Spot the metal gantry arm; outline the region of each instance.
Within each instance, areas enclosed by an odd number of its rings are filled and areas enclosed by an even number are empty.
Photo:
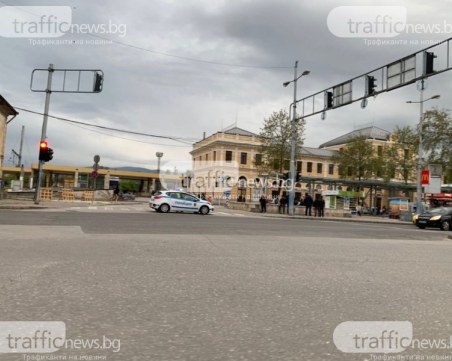
[[[429,77],[443,73],[452,69],[451,59],[452,51],[451,47],[452,37],[392,62],[340,83],[327,88],[296,101],[301,104],[300,118],[305,118],[360,101],[366,100],[369,96],[376,96],[381,93],[387,92],[424,80]],[[352,93],[348,101],[341,102],[337,101],[332,107],[327,107],[324,99],[327,92],[333,92],[336,98],[342,95],[339,88],[345,84],[350,84],[351,89],[359,82],[364,85],[368,77],[373,77],[380,84],[371,95],[364,92],[356,96]],[[425,64],[427,59],[432,62],[436,55],[426,50],[433,50],[439,53],[438,57],[443,60],[444,67],[439,69],[433,70],[433,63],[430,63],[432,69],[426,69]],[[420,62],[424,62],[422,67],[417,66]],[[293,81],[284,83],[285,87]]]

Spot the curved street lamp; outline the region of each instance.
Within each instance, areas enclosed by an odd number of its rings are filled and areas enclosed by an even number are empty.
[[[416,183],[417,188],[416,189],[416,213],[420,214],[423,213],[422,194],[422,157],[423,153],[422,144],[422,124],[424,119],[423,108],[423,103],[433,99],[439,99],[441,95],[434,95],[431,97],[423,100],[424,80],[422,80],[421,93],[420,97],[421,97],[420,101],[406,101],[406,103],[413,104],[420,104],[420,115],[418,127],[419,136],[418,157],[418,165]]]
[[[305,70],[300,76],[297,76],[297,71],[298,61],[296,61],[294,68],[294,79],[283,83],[283,87],[287,87],[290,83],[294,83],[294,97],[292,105],[291,135],[291,149],[290,170],[290,174],[291,186],[289,190],[288,211],[290,215],[294,215],[294,198],[295,192],[294,188],[295,182],[295,164],[296,130],[296,115],[297,93],[297,81],[302,77],[311,73],[309,70]]]

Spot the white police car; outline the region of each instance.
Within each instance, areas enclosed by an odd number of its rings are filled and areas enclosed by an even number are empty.
[[[178,212],[199,213],[206,216],[209,213],[214,211],[214,207],[207,201],[199,198],[191,194],[179,191],[159,191],[152,196],[149,202],[149,207],[159,212],[165,213],[170,212]]]

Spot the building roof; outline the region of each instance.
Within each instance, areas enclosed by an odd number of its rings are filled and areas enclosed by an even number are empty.
[[[366,139],[387,140],[391,132],[385,130],[374,126],[366,127],[367,128],[358,129],[336,138],[320,145],[319,148],[324,148],[332,146],[340,145],[345,144],[351,139],[357,137],[365,137]]]
[[[4,114],[7,116],[12,115],[17,115],[18,113],[0,94],[0,108],[4,109],[8,113]]]
[[[257,136],[257,134],[251,132],[238,127],[234,127],[223,131],[221,132],[228,134],[235,134],[247,136]]]
[[[328,158],[333,156],[336,155],[337,151],[332,150],[315,148],[309,147],[305,147],[303,146],[301,150],[301,154],[304,155],[308,155],[320,157],[328,157]]]

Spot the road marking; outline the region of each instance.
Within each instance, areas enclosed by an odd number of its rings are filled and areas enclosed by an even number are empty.
[[[244,215],[239,213],[235,213],[219,212],[215,211],[215,212],[211,214],[213,215],[226,216],[246,216]]]

